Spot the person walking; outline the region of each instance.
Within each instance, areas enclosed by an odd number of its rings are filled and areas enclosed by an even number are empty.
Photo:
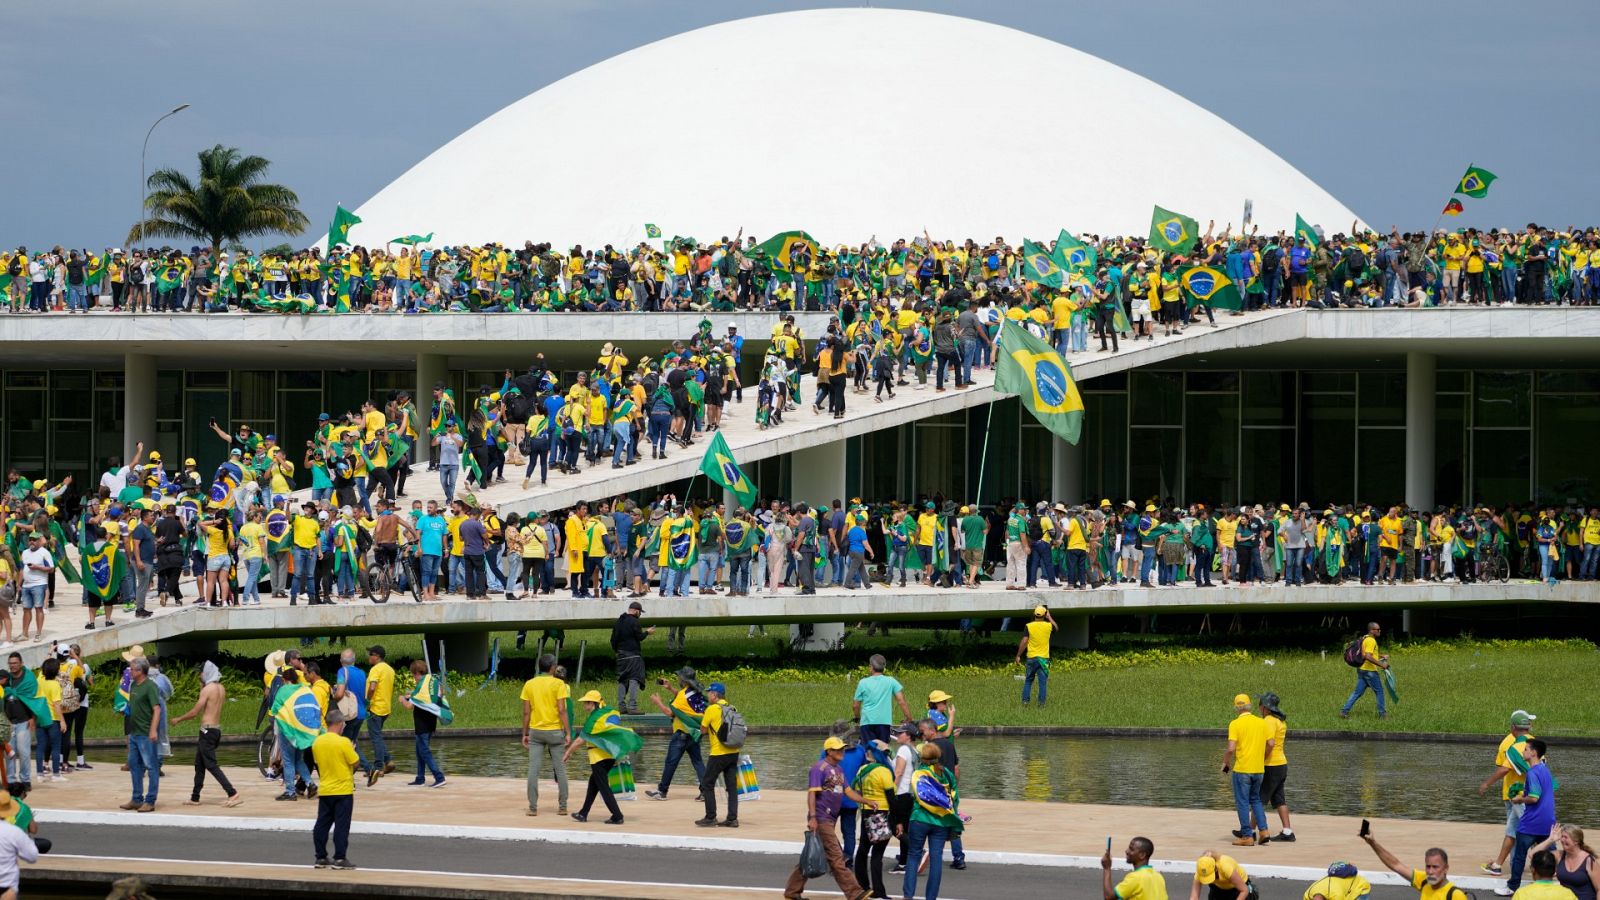
[[[366,675],[367,730],[372,743],[372,767],[369,771],[368,782],[370,787],[380,776],[394,772],[394,765],[384,739],[383,728],[387,718],[391,714],[395,681],[395,671],[387,662],[385,648],[380,645],[375,645],[368,648],[369,669]]]
[[[1340,711],[1341,718],[1349,718],[1349,712],[1365,691],[1370,689],[1376,696],[1379,719],[1386,718],[1386,705],[1384,687],[1380,672],[1389,668],[1388,655],[1380,655],[1377,641],[1382,632],[1378,623],[1370,622],[1367,627],[1367,635],[1361,639],[1360,653],[1363,661],[1358,668],[1356,686]]]
[[[437,690],[432,680],[439,676],[430,673],[426,663],[421,659],[412,661],[410,670],[415,686],[411,694],[401,697],[401,704],[412,711],[415,754],[417,759],[416,776],[408,785],[419,786],[425,783],[427,776],[431,774],[433,779],[427,786],[438,789],[446,784],[446,777],[438,765],[431,751],[432,739],[441,721],[442,704],[435,703]]]
[[[1252,705],[1250,695],[1240,693],[1233,700],[1235,717],[1229,725],[1227,747],[1222,768],[1224,774],[1231,773],[1232,788],[1239,824],[1233,844],[1239,846],[1264,845],[1269,840],[1262,796],[1267,735],[1266,723],[1251,713]]]
[[[822,846],[832,876],[846,900],[867,900],[871,893],[862,887],[844,858],[837,827],[842,800],[847,796],[859,803],[864,799],[847,784],[839,765],[846,745],[839,737],[829,736],[823,744],[824,757],[811,765],[808,775],[806,830],[815,835]],[[803,892],[808,879],[797,864],[789,876],[784,891],[785,900],[803,900]],[[914,873],[915,868],[913,864],[909,870]]]
[[[702,827],[716,826],[730,828],[739,828],[738,809],[738,776],[740,753],[743,746],[746,729],[742,715],[726,702],[726,686],[720,682],[714,682],[706,688],[707,704],[702,722],[709,745],[709,758],[698,786],[705,806],[705,816],[695,823]],[[727,794],[727,818],[719,822],[717,818],[716,787],[720,776]]]
[[[880,653],[869,657],[870,674],[859,680],[852,702],[853,716],[860,725],[861,739],[870,746],[879,741],[886,743],[890,740],[890,728],[895,703],[904,714],[905,720],[915,719],[904,697],[902,685],[894,678],[885,674],[886,660]],[[880,762],[887,762],[880,752]]]
[[[1524,791],[1511,801],[1525,807],[1517,828],[1517,833],[1510,858],[1510,869],[1507,884],[1495,890],[1496,895],[1512,896],[1521,885],[1523,873],[1531,847],[1549,837],[1557,825],[1555,788],[1551,773],[1545,762],[1547,747],[1543,740],[1534,738],[1526,741],[1522,746],[1522,754],[1527,764]]]
[[[1058,627],[1047,607],[1040,605],[1034,609],[1034,619],[1025,626],[1026,635],[1019,641],[1014,664],[1024,665],[1024,654],[1026,654],[1024,682],[1022,690],[1022,704],[1027,707],[1035,679],[1038,683],[1038,706],[1043,707],[1046,701],[1049,672],[1049,653],[1051,636]]]
[[[312,835],[316,867],[348,870],[357,868],[348,858],[348,839],[353,815],[354,773],[359,757],[352,742],[342,734],[345,722],[343,713],[336,708],[329,710],[326,717],[326,731],[314,740],[310,749],[319,773],[318,808]],[[332,834],[333,856],[331,863],[326,851],[330,830]]]
[[[556,675],[558,664],[555,654],[544,653],[538,658],[540,674],[525,683],[521,693],[523,712],[522,746],[529,751],[527,783],[527,816],[537,816],[539,793],[539,781],[544,760],[548,753],[558,792],[558,815],[568,815],[569,784],[565,766],[558,760],[557,748],[564,750],[571,739],[571,729],[567,709],[570,686]]]
[[[928,900],[937,900],[943,867],[942,857],[944,844],[962,833],[963,822],[959,814],[959,792],[954,772],[943,764],[941,747],[935,741],[928,741],[918,750],[921,764],[913,775],[912,793],[913,801],[909,827],[910,838],[903,885],[903,897],[915,897],[920,864],[926,850],[929,859],[928,876],[924,897]]]
[[[1296,840],[1291,824],[1290,812],[1285,795],[1285,786],[1288,774],[1288,764],[1284,746],[1286,738],[1286,714],[1281,711],[1279,698],[1274,692],[1266,692],[1259,697],[1259,717],[1264,723],[1267,733],[1266,755],[1261,793],[1264,807],[1270,807],[1276,810],[1281,826],[1279,834],[1272,837],[1274,841],[1292,842]]]
[[[677,674],[679,688],[669,707],[658,694],[652,694],[651,699],[664,715],[672,720],[671,735],[663,764],[661,779],[655,789],[645,791],[650,800],[666,800],[673,777],[683,756],[687,754],[695,772],[697,785],[705,781],[706,767],[701,754],[700,737],[702,730],[702,717],[708,710],[710,702],[698,684],[695,670],[684,666]]]
[[[597,796],[611,814],[604,824],[619,825],[625,822],[609,782],[610,773],[618,760],[608,747],[617,747],[609,741],[615,731],[633,733],[621,726],[619,712],[606,707],[598,691],[591,690],[579,699],[586,721],[579,735],[569,742],[562,758],[563,765],[577,747],[587,745],[590,770],[584,807],[570,816],[578,822],[586,822]]]
[[[231,784],[217,762],[216,752],[221,740],[220,717],[227,700],[219,668],[208,659],[202,666],[201,677],[202,687],[194,705],[187,713],[171,719],[169,725],[175,725],[196,717],[200,719],[201,725],[195,749],[194,770],[194,786],[189,800],[184,804],[198,807],[206,773],[210,774],[227,796],[221,806],[232,808],[239,805],[244,800]]]
[[[161,700],[158,688],[149,676],[150,664],[147,658],[139,656],[131,662],[131,682],[126,710],[128,725],[128,762],[132,788],[131,799],[120,808],[140,812],[149,812],[155,810],[160,778],[159,737]]]
[[[888,898],[883,875],[883,858],[890,839],[895,834],[893,806],[896,793],[896,780],[894,771],[885,765],[869,760],[857,770],[852,786],[869,807],[876,803],[877,809],[864,809],[861,813],[860,836],[854,858],[854,873],[858,882],[869,889],[874,898]]]
[[[1503,874],[1503,866],[1513,846],[1524,807],[1512,802],[1512,798],[1521,794],[1525,783],[1526,762],[1522,755],[1522,745],[1532,738],[1531,727],[1537,717],[1523,710],[1516,710],[1510,716],[1510,731],[1498,745],[1494,758],[1495,771],[1479,786],[1478,792],[1481,797],[1495,783],[1499,781],[1506,821],[1503,839],[1496,859],[1479,866],[1486,875],[1499,876]]]
[[[372,767],[361,752],[359,738],[362,726],[368,715],[366,696],[366,673],[356,665],[354,649],[346,648],[340,654],[340,664],[330,696],[330,702],[345,714],[345,728],[343,734],[355,746],[358,758],[358,769],[370,782],[374,780]]]
[[[617,710],[624,714],[638,714],[637,696],[645,681],[645,666],[642,656],[642,641],[654,632],[654,626],[642,627],[639,621],[645,611],[639,601],[633,601],[614,624],[610,642],[615,655],[617,676]]]

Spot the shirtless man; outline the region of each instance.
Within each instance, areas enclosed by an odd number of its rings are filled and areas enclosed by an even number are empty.
[[[185,805],[200,806],[200,795],[208,771],[228,796],[221,806],[234,807],[242,803],[242,796],[233,788],[217,762],[216,751],[221,739],[220,716],[226,702],[226,690],[221,682],[220,670],[208,660],[203,666],[201,676],[202,686],[195,704],[188,712],[171,720],[173,725],[198,717],[201,725],[196,746],[194,766],[195,773],[193,790]]]

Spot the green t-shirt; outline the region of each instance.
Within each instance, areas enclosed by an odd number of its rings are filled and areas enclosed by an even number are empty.
[[[976,514],[970,514],[960,520],[960,529],[963,536],[963,548],[969,550],[980,550],[984,548],[986,522],[982,517]]]
[[[147,678],[143,683],[136,684],[131,687],[128,705],[128,714],[132,728],[132,733],[138,735],[149,735],[152,722],[160,703],[159,691],[152,679]]]
[[[1007,541],[1021,541],[1026,539],[1028,523],[1025,517],[1014,514],[1008,519],[1007,526]]]

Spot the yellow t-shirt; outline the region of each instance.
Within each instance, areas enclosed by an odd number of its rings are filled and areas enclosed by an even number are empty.
[[[358,762],[358,756],[352,742],[342,735],[329,732],[319,735],[312,744],[311,751],[320,775],[318,793],[324,796],[348,796],[353,794],[354,785],[353,776],[354,768]]]
[[[369,694],[367,706],[369,715],[387,715],[391,713],[392,696],[395,682],[395,673],[392,667],[384,661],[372,666],[368,673],[368,690]]]
[[[1503,800],[1509,800],[1513,795],[1513,789],[1520,794],[1525,782],[1524,777],[1514,770],[1501,777],[1501,792]],[[1499,767],[1508,766],[1507,753],[1516,742],[1516,735],[1508,734],[1502,740],[1497,749],[1494,760],[1494,766]],[[1533,738],[1531,732],[1528,737]]]
[[[1265,766],[1280,766],[1287,765],[1287,760],[1284,748],[1284,743],[1286,739],[1286,722],[1278,717],[1269,715],[1263,719],[1267,732],[1267,738],[1274,743],[1265,761]]]
[[[1364,877],[1357,875],[1349,878],[1323,877],[1309,886],[1303,894],[1302,900],[1312,900],[1319,896],[1329,900],[1361,900],[1371,894],[1371,886]]]
[[[529,729],[540,731],[552,731],[561,729],[560,712],[565,700],[570,697],[570,686],[565,682],[552,676],[542,674],[525,682],[520,698],[530,704]]]
[[[369,441],[386,429],[387,423],[385,414],[381,411],[374,409],[364,415],[365,429],[364,440]]]
[[[1248,880],[1248,875],[1245,869],[1234,858],[1224,855],[1218,855],[1215,860],[1216,876],[1215,883],[1217,887],[1226,889],[1230,888],[1236,891],[1242,888]]]
[[[1576,900],[1576,895],[1568,888],[1554,881],[1537,881],[1521,886],[1513,896],[1513,900]],[[1433,889],[1431,896],[1428,890],[1422,890],[1422,900],[1434,900],[1434,898],[1445,898],[1446,894],[1438,889]],[[1417,875],[1425,874],[1418,871]]]
[[[286,477],[292,476],[294,472],[294,464],[286,459],[280,463],[272,466],[269,484],[270,491],[275,494],[287,494],[291,491]]]
[[[1380,548],[1399,550],[1402,522],[1398,517],[1384,516],[1379,521],[1381,531],[1379,542]]]
[[[318,545],[318,541],[320,534],[320,524],[316,518],[297,514],[292,519],[293,542],[296,547],[304,549],[315,549]]]
[[[1412,887],[1420,892],[1420,900],[1450,900],[1456,889],[1448,880],[1437,886],[1430,885],[1427,880],[1426,872],[1422,870],[1412,870],[1410,882]],[[1555,900],[1559,895],[1552,895],[1546,894],[1544,900]],[[1570,897],[1570,892],[1566,888],[1557,886],[1566,896]],[[1516,896],[1522,895],[1526,887],[1518,891]]]
[[[931,513],[922,513],[917,520],[917,526],[918,544],[924,546],[931,546],[934,542],[938,524],[937,516]]]
[[[52,705],[50,715],[53,720],[58,709],[62,694],[60,683],[55,680],[44,678],[41,673],[37,678],[37,697]]]
[[[1378,658],[1378,647],[1376,639],[1370,635],[1362,638],[1361,650],[1364,655],[1369,655],[1374,658]],[[1382,668],[1371,661],[1364,661],[1360,667],[1360,671],[1378,671]]]
[[[894,794],[895,782],[892,770],[882,765],[878,765],[861,777],[859,792],[867,803],[876,803],[879,810],[888,810],[889,798]]]
[[[1067,546],[1067,550],[1087,550],[1087,541],[1081,521],[1076,517],[1072,517],[1067,520],[1065,526]]]
[[[320,707],[323,719],[325,723],[331,697],[331,687],[326,679],[320,679],[309,686]]]
[[[1243,774],[1260,774],[1264,773],[1265,745],[1268,734],[1263,720],[1248,712],[1239,714],[1230,724],[1228,731],[1228,740],[1235,745],[1234,771]]]
[[[212,557],[222,555],[227,555],[228,551],[226,533],[224,529],[208,526],[203,526],[206,540],[207,556]]]
[[[1163,877],[1148,865],[1142,865],[1126,874],[1115,888],[1114,893],[1118,900],[1167,900],[1167,893]]]
[[[716,732],[723,722],[723,709],[726,705],[726,701],[719,701],[708,706],[702,718],[702,727],[709,740],[709,755],[713,756],[735,754],[739,752],[739,748],[730,748],[726,746],[719,740]]]
[[[1054,329],[1063,330],[1070,327],[1071,319],[1072,305],[1065,294],[1060,294],[1051,301],[1052,325]]]
[[[693,719],[700,720],[704,714],[696,712],[690,704],[685,689],[680,689],[672,700],[670,707],[683,713]],[[689,733],[689,728],[674,714],[672,722],[672,732]]]
[[[1461,270],[1464,257],[1468,254],[1468,249],[1464,243],[1454,242],[1447,245],[1444,250],[1445,266],[1446,270]]]
[[[1026,653],[1027,658],[1049,658],[1050,638],[1054,628],[1048,621],[1037,620],[1027,623],[1026,627],[1028,643]]]
[[[447,526],[452,542],[450,554],[453,557],[464,557],[464,546],[460,531],[461,525],[467,520],[467,516],[462,515],[453,517],[447,520]]]
[[[1219,546],[1225,548],[1233,548],[1238,527],[1238,520],[1224,518],[1216,521],[1216,533]]]
[[[247,522],[241,529],[239,533],[240,545],[240,560],[258,559],[264,557],[262,539],[266,537],[266,530],[260,522]]]
[[[522,557],[529,559],[545,559],[548,555],[547,543],[548,537],[544,527],[535,523],[521,529],[522,539]]]

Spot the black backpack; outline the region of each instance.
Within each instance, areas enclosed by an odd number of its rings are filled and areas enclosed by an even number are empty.
[[[1280,249],[1276,247],[1272,247],[1265,252],[1262,259],[1263,273],[1277,268],[1280,262],[1281,253]]]
[[[13,257],[9,263],[7,269],[7,274],[13,277],[21,276],[22,272],[22,265],[18,257]]]
[[[1352,667],[1358,668],[1366,662],[1362,646],[1366,636],[1359,635],[1344,649],[1344,661]]]
[[[1352,278],[1364,271],[1368,264],[1366,256],[1359,247],[1353,246],[1345,250],[1344,259],[1347,272]]]

